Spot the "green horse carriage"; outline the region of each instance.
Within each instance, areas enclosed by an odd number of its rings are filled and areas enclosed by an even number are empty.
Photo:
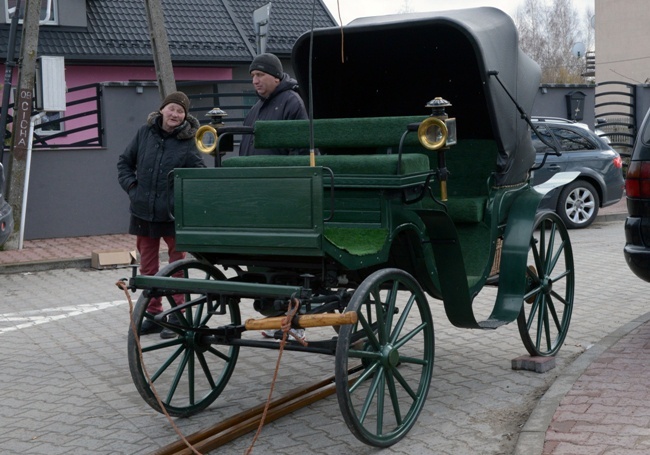
[[[171,416],[187,416],[206,408],[222,393],[234,371],[241,347],[278,349],[278,341],[246,336],[247,331],[279,326],[287,313],[294,310],[293,328],[312,327],[307,345],[288,340],[285,349],[334,356],[336,391],[341,412],[353,435],[367,444],[383,447],[396,443],[411,429],[426,401],[434,366],[434,328],[428,296],[442,301],[450,322],[460,328],[493,329],[516,320],[525,349],[533,356],[554,356],[563,344],[569,325],[574,297],[574,268],[570,241],[563,222],[552,212],[537,213],[544,192],[530,185],[535,156],[524,112],[530,110],[538,87],[540,68],[519,50],[514,23],[497,9],[481,8],[449,12],[360,19],[343,28],[321,29],[305,34],[294,44],[293,59],[297,79],[313,114],[311,121],[258,122],[253,129],[226,126],[218,129],[219,141],[231,134],[253,134],[257,148],[304,148],[321,151],[315,156],[250,156],[218,160],[214,168],[173,171],[177,248],[190,252],[193,258],[169,264],[155,276],[133,276],[129,285],[132,290],[143,290],[133,312],[136,329],[146,317],[178,333],[177,338],[139,337],[130,329],[128,348],[132,377],[141,396],[154,408],[162,412],[151,383]],[[485,286],[495,288],[495,305],[485,321],[476,317],[472,302]],[[172,308],[155,317],[145,311],[152,296],[163,296]],[[260,317],[242,322],[240,306],[253,305]],[[164,322],[172,312],[179,316],[180,325]],[[185,303],[177,306],[172,296],[182,293]],[[326,331],[321,340],[312,337]]]

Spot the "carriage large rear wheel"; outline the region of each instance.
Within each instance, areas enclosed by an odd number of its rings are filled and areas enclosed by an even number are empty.
[[[231,324],[240,324],[240,313],[237,303],[229,302],[222,310],[218,306],[215,311],[208,311],[208,303],[205,294],[185,293],[183,301],[195,303],[180,314],[182,329],[178,331],[177,337],[172,339],[161,339],[158,333],[140,336],[134,333],[130,326],[128,333],[128,358],[131,375],[136,388],[145,401],[157,411],[164,412],[156,399],[156,392],[168,413],[173,416],[189,416],[206,408],[218,397],[225,387],[234,369],[240,347],[211,345],[195,329],[199,327],[216,327]],[[157,275],[183,277],[210,280],[222,280],[226,278],[217,267],[190,259],[171,263],[160,270]],[[147,310],[150,299],[142,294],[136,303],[133,314],[133,321],[138,331],[143,321],[153,317]],[[165,309],[176,304],[172,296],[165,296],[162,302]],[[138,340],[142,347],[142,358],[138,349]],[[145,374],[145,368],[152,381],[151,385]]]
[[[434,361],[434,329],[428,302],[422,289],[412,276],[400,269],[382,269],[372,274],[362,282],[351,298],[346,311],[355,311],[359,321],[353,325],[345,325],[340,328],[336,356],[336,387],[339,406],[346,423],[353,434],[364,443],[379,447],[388,447],[403,438],[413,426],[425,402],[431,380]]]
[[[527,288],[522,308],[517,320],[521,338],[528,352],[533,356],[551,356],[556,354],[562,346],[568,331],[573,307],[575,281],[575,274],[572,250],[568,232],[560,217],[552,212],[544,212],[538,216],[530,243],[526,272]]]

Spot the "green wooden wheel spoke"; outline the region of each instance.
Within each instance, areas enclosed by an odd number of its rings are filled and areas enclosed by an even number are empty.
[[[403,310],[390,338],[390,342],[394,344],[398,344],[397,339],[401,333],[403,329],[415,301],[415,297],[413,294],[408,300]],[[413,337],[411,336],[409,339]]]
[[[527,326],[527,330],[530,330],[534,321],[536,320],[535,316],[539,311],[540,306],[541,308],[541,303],[540,301],[544,299],[544,295],[540,293],[535,300],[535,302],[531,305],[530,312],[530,317],[528,318],[526,326]]]
[[[531,243],[531,252],[533,256],[533,261],[535,265],[537,271],[543,270],[544,265],[543,262],[543,257],[540,253],[541,247],[535,243]],[[539,279],[539,275],[537,275],[537,279]]]
[[[374,398],[377,397],[377,392],[380,388],[381,378],[383,377],[384,371],[383,369],[376,369],[375,373],[370,382],[371,382],[369,389],[366,394],[364,401],[359,414],[359,421],[363,424],[372,405]],[[377,406],[379,409],[379,402]]]
[[[564,278],[569,276],[573,274],[573,270],[566,270],[564,271],[558,275],[552,278],[553,283],[557,283],[564,279]]]
[[[183,347],[179,347],[158,369],[158,370],[151,375],[151,382],[155,382],[173,363],[183,352]]]
[[[538,254],[539,254],[540,268],[537,269],[543,272],[544,268],[543,267],[546,262],[545,253],[546,255],[546,226],[542,223],[539,227],[539,233],[540,231],[539,239]]]
[[[392,407],[397,423],[400,424],[403,422],[400,405],[399,404],[399,398],[396,389],[395,378],[393,374],[394,369],[393,371],[387,371],[387,380],[389,393],[391,400]]]
[[[354,350],[350,349],[348,352],[348,358],[355,358],[364,360],[369,361],[379,361],[381,358],[381,354],[378,352],[369,351],[361,350]]]
[[[523,299],[523,300],[527,302],[531,297],[535,296],[536,298],[538,297],[540,292],[540,288],[538,287],[539,288],[535,288],[524,294]]]
[[[398,369],[393,369],[392,373],[397,380],[398,382],[412,399],[415,400],[417,399],[417,392],[412,389],[412,388],[401,374]]]
[[[427,365],[427,360],[425,359],[417,358],[409,356],[400,356],[400,362],[403,364],[408,364],[419,365],[423,366]]]
[[[197,357],[205,377],[212,388],[216,387],[216,384],[212,375],[209,367],[203,353],[197,353]]]
[[[353,393],[366,382],[372,379],[374,374],[378,369],[379,365],[378,361],[368,366],[366,369],[357,379],[350,387],[349,392]]]
[[[412,330],[397,342],[396,342],[394,347],[399,348],[403,346],[409,341],[414,338],[417,334],[421,333],[425,328],[426,327],[426,323],[424,323],[419,325],[419,326]]]
[[[552,290],[551,294],[552,296],[566,307],[568,304],[564,297],[563,297],[556,292]]]
[[[384,310],[384,305],[380,302],[382,302],[379,289],[375,289],[374,293],[376,296],[375,300],[380,304],[375,304],[375,312],[377,324],[377,332],[378,346],[386,343],[386,314]]]
[[[359,315],[359,322],[362,326],[364,330],[365,335],[367,336],[368,340],[371,344],[375,350],[379,351],[380,341],[375,335],[374,329],[369,322],[363,315]],[[381,327],[378,331],[381,332]]]
[[[385,314],[385,321],[384,326],[388,328],[392,327],[393,321],[393,317],[395,313],[399,287],[399,283],[396,279],[392,284],[392,286],[387,297],[387,306]],[[398,333],[398,329],[397,326],[395,332]],[[389,340],[388,339],[383,341],[385,342]]]
[[[167,349],[173,346],[177,346],[182,344],[182,340],[178,339],[172,339],[164,342],[157,343],[153,345],[144,347],[143,345],[142,350],[143,354]]]
[[[553,259],[552,260],[554,250],[556,230],[556,226],[557,225],[553,224],[548,235],[548,243],[547,247],[545,251],[544,258],[545,267],[543,270],[545,275],[549,275],[552,269]]]
[[[220,359],[226,362],[228,362],[232,360],[232,356],[225,354],[217,349],[211,346],[207,348],[207,352],[208,352],[214,355]]]
[[[376,431],[379,436],[383,435],[384,417],[385,399],[386,379],[384,374],[385,370],[382,370],[382,374],[379,375],[378,384],[376,395],[377,399],[376,412],[377,416]]]
[[[541,346],[542,335],[544,332],[545,305],[543,304],[538,307],[537,317],[536,343],[536,346]]]
[[[552,318],[553,321],[557,330],[561,330],[561,322],[555,307],[554,301],[549,295],[548,302],[548,312]]]
[[[553,341],[551,333],[551,325],[550,323],[548,307],[547,307],[545,312],[544,313],[544,324],[543,324],[547,350],[550,350],[552,347],[552,343]]]
[[[549,261],[549,266],[548,268],[547,275],[550,275],[556,267],[558,265],[558,261],[563,257],[564,249],[564,242],[562,242],[559,248],[558,248],[553,256],[552,260]]]
[[[188,353],[185,351],[180,363],[177,368],[172,381],[169,387],[169,391],[165,403],[170,404],[173,397],[179,385],[183,375],[186,369],[188,361]],[[193,402],[192,396],[189,402]]]
[[[191,405],[195,404],[196,397],[195,390],[196,365],[195,359],[194,352],[188,352],[188,373],[187,371],[188,379],[188,391],[189,401]]]

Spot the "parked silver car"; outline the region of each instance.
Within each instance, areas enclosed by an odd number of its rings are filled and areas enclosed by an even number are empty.
[[[592,131],[585,124],[572,122],[564,119],[533,117],[532,120],[538,131],[547,141],[556,145],[561,152],[561,156],[549,155],[543,167],[534,171],[533,181],[535,185],[545,182],[558,172],[575,171],[581,173],[575,180],[563,187],[549,193],[542,202],[540,208],[553,210],[561,217],[568,228],[585,228],[594,221],[600,208],[614,204],[622,199],[625,182],[622,171],[622,160],[619,154],[609,146],[607,142]],[[532,140],[537,152],[537,163],[541,163],[544,153],[551,149],[539,139],[535,133],[531,131]]]
[[[4,244],[13,231],[13,215],[11,206],[5,200],[3,193],[5,182],[3,165],[0,162],[0,247]]]

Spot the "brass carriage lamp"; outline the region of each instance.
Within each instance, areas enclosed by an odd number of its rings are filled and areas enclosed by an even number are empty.
[[[206,112],[206,117],[210,117],[212,121],[211,120],[211,125],[221,126],[225,125],[224,124],[222,119],[228,115],[225,111],[218,107],[216,107],[212,109],[207,113]]]
[[[429,118],[422,123],[421,130],[418,131],[419,135],[423,135],[427,136],[424,140],[430,144],[427,148],[433,150],[437,150],[443,147],[448,148],[456,143],[457,139],[456,134],[456,119],[448,116],[444,108],[453,106],[448,101],[440,97],[436,97],[428,102],[425,107],[430,108],[432,112]],[[432,119],[438,119],[438,122]]]
[[[440,97],[436,97],[424,106],[432,109],[431,115],[421,123],[418,129],[418,136],[421,144],[427,149],[437,151],[438,159],[438,165],[437,176],[440,182],[441,196],[441,201],[447,201],[447,184],[448,172],[446,166],[446,162],[445,151],[452,145],[456,144],[457,140],[456,131],[456,119],[448,116],[445,110],[446,107],[451,107],[451,103]]]
[[[211,118],[210,124],[201,126],[197,131],[195,135],[195,140],[197,148],[202,153],[214,155],[217,144],[217,132],[220,127],[224,126],[223,119],[228,114],[217,106],[208,112],[205,116]]]

